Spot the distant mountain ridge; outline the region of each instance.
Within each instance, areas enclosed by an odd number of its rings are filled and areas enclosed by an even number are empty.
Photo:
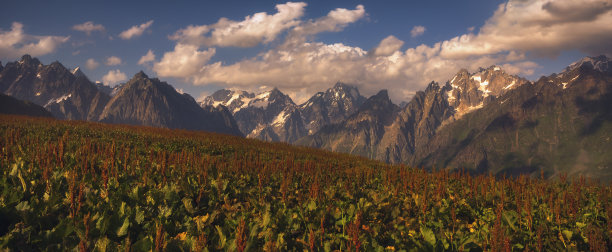
[[[610,59],[604,56],[585,58],[569,66],[564,72],[545,77],[533,83],[519,77],[506,74],[501,68],[494,66],[471,73],[461,70],[442,87],[432,81],[424,91],[417,92],[413,99],[397,112],[391,124],[379,124],[382,133],[362,134],[370,138],[359,148],[345,144],[348,138],[361,139],[353,134],[373,127],[367,124],[349,124],[351,119],[327,127],[313,135],[297,140],[298,144],[361,155],[394,163],[406,163],[424,167],[455,168],[464,167],[473,171],[511,174],[538,174],[542,171],[548,178],[560,174],[583,175],[608,181],[612,180],[612,123],[612,76],[609,65]],[[375,118],[363,112],[359,112],[349,118],[362,117],[361,121],[371,121]]]
[[[27,100],[44,107],[52,113],[55,117],[63,119],[84,120],[88,120],[95,121],[109,98],[106,94],[99,92],[97,88],[82,73],[75,75],[58,62],[54,62],[49,65],[43,65],[39,60],[28,55],[24,55],[19,62],[8,62],[0,73],[0,92],[4,93],[22,100]]]
[[[39,60],[28,55],[24,55],[18,62],[10,62],[0,69],[0,92],[22,100],[30,101],[43,107],[49,111],[56,117],[62,119],[97,121],[194,130],[202,130],[237,135],[242,135],[231,115],[225,108],[200,107],[192,97],[186,94],[179,94],[172,86],[155,78],[150,78],[142,72],[137,73],[134,78],[125,84],[111,88],[100,83],[93,84],[78,67],[70,70],[58,62],[54,62],[49,65],[43,65]]]
[[[27,101],[20,100],[10,96],[0,93],[0,114],[8,114],[23,115],[41,117],[54,117],[51,113],[43,107]]]
[[[140,72],[127,82],[112,88],[99,83],[93,83],[77,68],[69,70],[58,62],[43,66],[38,59],[25,55],[18,61],[0,65],[0,91],[21,100],[30,101],[43,107],[59,118],[219,132],[270,141],[284,142],[359,155],[392,163],[404,163],[422,167],[457,168],[464,167],[475,172],[490,172],[496,174],[544,174],[549,177],[564,173],[587,176],[612,181],[612,122],[612,69],[607,56],[586,57],[570,65],[561,73],[543,77],[534,82],[506,73],[500,66],[490,66],[471,73],[463,69],[442,85],[433,81],[422,91],[418,91],[411,100],[398,106],[392,103],[385,89],[368,98],[363,97],[356,87],[339,82],[323,92],[318,92],[302,104],[295,104],[291,98],[276,88],[256,94],[244,91],[221,89],[198,103],[190,95],[180,93],[169,84]]]
[[[316,132],[323,126],[341,121],[354,113],[361,104],[365,101],[365,97],[361,96],[357,88],[343,83],[338,83],[324,92],[318,92],[303,104],[296,105],[290,97],[276,88],[257,94],[237,90],[221,89],[199,102],[203,106],[225,106],[232,112],[243,134],[249,137],[269,141],[279,141],[291,143],[296,141],[300,138]]]

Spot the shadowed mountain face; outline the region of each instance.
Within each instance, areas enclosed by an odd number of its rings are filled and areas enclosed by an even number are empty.
[[[28,55],[24,55],[19,62],[9,62],[0,72],[0,92],[22,100],[27,100],[44,107],[52,113],[57,118],[80,120],[96,120],[109,98],[109,96],[99,91],[94,84],[90,81],[79,71],[74,73],[65,68],[61,63],[55,62],[49,65],[42,65],[39,60]]]
[[[201,108],[192,97],[186,94],[180,94],[170,85],[155,78],[150,78],[142,72],[139,72],[121,88],[115,96],[108,102],[100,116],[99,120],[102,122],[128,124],[194,130],[202,130],[237,135],[242,135],[231,115],[224,107],[215,108],[209,107]]]
[[[42,117],[53,117],[51,113],[44,108],[40,106],[30,102],[16,99],[16,98],[0,93],[0,114],[7,114],[22,115]]]
[[[78,67],[70,71],[58,62],[47,65],[43,65],[39,60],[24,54],[20,61],[9,63],[0,69],[0,91],[5,94],[18,99],[31,101],[43,107],[58,118],[64,119],[98,121],[183,129],[211,131],[236,135],[242,135],[229,111],[224,107],[215,108],[211,107],[200,107],[190,95],[180,94],[171,86],[164,82],[150,78],[141,72],[137,74],[128,83],[111,88],[100,83],[93,84]]]

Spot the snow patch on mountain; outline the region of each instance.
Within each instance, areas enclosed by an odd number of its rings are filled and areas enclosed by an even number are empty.
[[[44,107],[46,107],[54,103],[59,103],[68,99],[73,95],[71,94],[67,94],[58,98],[52,99],[49,100]]]

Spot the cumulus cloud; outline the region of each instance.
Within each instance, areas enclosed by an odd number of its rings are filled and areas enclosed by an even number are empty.
[[[377,47],[373,50],[373,55],[378,56],[388,56],[392,54],[400,49],[404,43],[404,42],[392,35],[390,35],[381,41]]]
[[[329,12],[325,17],[320,18],[313,21],[312,20],[294,28],[292,32],[292,36],[304,36],[317,34],[323,32],[331,32],[340,31],[349,24],[357,21],[365,16],[365,9],[363,5],[357,5],[355,9],[351,10],[343,8],[338,8]]]
[[[103,76],[102,81],[105,84],[110,86],[121,82],[127,80],[127,78],[126,74],[117,69],[118,70],[110,70],[107,74]]]
[[[444,83],[462,68],[472,71],[495,64],[501,66],[511,74],[530,75],[540,66],[533,62],[534,57],[548,56],[570,50],[580,50],[592,54],[610,53],[611,49],[612,33],[612,11],[607,8],[609,1],[591,0],[560,0],[551,5],[547,0],[511,1],[501,5],[476,33],[469,33],[430,45],[424,44],[401,51],[404,42],[393,36],[386,37],[374,48],[368,51],[358,47],[339,43],[329,44],[315,41],[314,35],[320,32],[342,30],[344,26],[366,15],[360,6],[353,10],[333,10],[326,16],[314,20],[304,21],[290,29],[285,38],[285,42],[254,57],[241,60],[233,63],[211,62],[211,57],[215,54],[214,48],[202,49],[205,43],[185,44],[178,42],[173,51],[165,53],[163,58],[155,64],[154,69],[160,77],[175,77],[182,78],[196,85],[220,85],[254,91],[261,85],[274,86],[289,94],[298,102],[302,101],[316,90],[324,90],[338,81],[356,84],[365,95],[371,95],[381,89],[390,89],[391,98],[397,101],[409,99],[416,91],[421,90],[431,81]],[[550,13],[562,13],[574,7],[578,13],[560,17]],[[338,21],[335,25],[329,25],[332,19]],[[586,12],[594,16],[587,18]]]
[[[17,22],[13,22],[10,30],[6,31],[0,29],[0,58],[16,58],[21,56],[24,54],[29,54],[33,56],[40,56],[55,52],[58,47],[69,40],[69,37],[57,36],[44,36],[30,35],[23,32],[23,24]]]
[[[612,2],[608,0],[562,0],[551,2],[547,0],[521,1],[516,0],[500,5],[493,15],[480,30],[478,34],[467,34],[453,38],[443,43],[441,53],[444,57],[455,58],[462,58],[477,55],[489,55],[512,50],[530,52],[542,56],[553,57],[566,50],[579,50],[592,54],[611,53],[612,49],[610,45],[612,38]]]
[[[109,66],[119,65],[123,63],[122,62],[121,58],[120,58],[116,56],[111,56],[106,59],[106,63],[105,64]]]
[[[92,32],[97,31],[104,31],[105,29],[105,27],[103,25],[99,24],[95,24],[91,21],[87,21],[87,22],[80,24],[75,25],[71,28],[74,30],[84,32],[89,36]]]
[[[270,15],[264,12],[256,13],[251,16],[247,16],[241,21],[230,20],[226,18],[222,18],[216,23],[211,25],[189,26],[176,32],[174,35],[170,36],[171,39],[179,41],[179,43],[201,46],[240,47],[253,47],[263,42],[267,43],[273,41],[281,32],[300,23],[297,19],[303,15],[306,3],[300,2],[289,2],[284,4],[276,4],[277,13]]]
[[[412,30],[411,31],[411,37],[417,37],[423,34],[426,30],[427,29],[423,26],[414,26]]]
[[[149,62],[154,62],[155,60],[155,55],[152,50],[148,50],[148,52],[139,59],[138,64],[140,65],[144,65]]]
[[[180,43],[175,46],[174,51],[168,52],[165,53],[160,61],[154,64],[153,70],[161,77],[176,77],[189,79],[193,75],[198,74],[201,70],[216,52],[215,48],[211,48],[205,51],[199,51],[198,46],[186,44],[180,44]]]
[[[119,37],[125,40],[128,40],[137,37],[141,36],[153,23],[155,21],[151,20],[147,22],[142,24],[133,26],[127,30],[124,31],[119,34]]]
[[[95,59],[91,58],[89,58],[86,62],[86,68],[90,70],[92,70],[96,69],[99,65],[99,64]]]

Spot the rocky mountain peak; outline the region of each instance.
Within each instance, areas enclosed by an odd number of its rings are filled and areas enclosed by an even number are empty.
[[[36,58],[31,57],[29,54],[24,54],[19,62],[20,64],[32,66],[37,66],[41,64],[39,60]]]
[[[436,92],[440,89],[440,87],[438,83],[433,81],[429,84],[428,85],[426,89],[425,88],[425,93]]]
[[[72,74],[77,78],[87,78],[87,77],[80,69],[80,67],[77,67],[72,70]]]
[[[480,108],[489,100],[496,98],[510,90],[529,82],[527,80],[519,77],[507,74],[501,67],[493,65],[487,68],[480,68],[476,73],[469,73],[466,69],[461,69],[445,86],[442,90],[449,106],[455,108],[455,119],[456,119],[467,113]]]
[[[140,71],[134,75],[135,76],[131,79],[149,79],[148,75],[145,74],[144,71],[140,70],[142,71]]]
[[[605,55],[599,55],[601,56],[589,57],[585,57],[580,60],[569,65],[564,71],[564,73],[569,72],[575,69],[583,68],[600,71],[600,72],[609,74],[612,73],[612,60]]]
[[[389,97],[387,89],[383,89],[376,94],[367,99],[361,106],[358,111],[391,111],[397,109],[397,105],[393,104]]]

